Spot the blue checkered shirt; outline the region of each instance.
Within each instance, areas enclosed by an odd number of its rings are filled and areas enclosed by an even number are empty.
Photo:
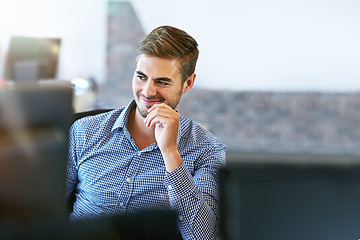
[[[145,210],[156,208],[172,208],[176,210],[178,217],[178,227],[184,239],[215,239],[218,234],[218,219],[219,215],[218,196],[218,169],[225,164],[225,155],[226,147],[220,140],[189,119],[181,117],[177,141],[179,151],[183,161],[181,165],[171,173],[167,173],[161,153],[156,142],[144,149],[140,150],[131,137],[127,127],[127,122],[131,108],[137,104],[133,101],[125,108],[121,108],[101,114],[86,117],[76,121],[70,129],[69,150],[69,159],[67,175],[67,196],[74,193],[76,198],[70,220],[89,218],[106,215]]]

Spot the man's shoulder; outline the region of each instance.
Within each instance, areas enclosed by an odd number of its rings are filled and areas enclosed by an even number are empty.
[[[181,136],[178,147],[181,155],[188,169],[196,169],[206,162],[211,165],[220,167],[224,165],[225,161],[225,155],[227,147],[217,136],[215,136],[207,126],[186,118],[181,118],[181,124],[180,122],[181,132]]]
[[[193,120],[183,117],[181,117],[180,124],[181,132],[181,136],[182,140],[186,140],[188,142],[192,142],[192,144],[205,144],[213,146],[217,145],[218,146],[225,146],[220,139],[211,132],[209,128],[206,124],[202,124]]]
[[[82,117],[75,121],[72,127],[73,128],[77,129],[77,131],[93,132],[104,131],[111,131],[112,128],[120,115],[124,109],[124,107],[120,108],[119,108],[102,113]]]

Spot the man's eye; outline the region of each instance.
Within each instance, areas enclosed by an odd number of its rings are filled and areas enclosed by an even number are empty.
[[[138,77],[138,79],[142,80],[146,80],[146,77],[141,75],[136,76]]]
[[[170,84],[168,82],[160,81],[159,80],[159,84],[165,86]]]

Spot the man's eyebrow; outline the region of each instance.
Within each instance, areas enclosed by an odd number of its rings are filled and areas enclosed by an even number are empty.
[[[174,81],[170,78],[166,77],[158,77],[160,78],[155,78],[156,81],[163,81],[168,82],[170,83]],[[137,74],[142,76],[147,77],[147,75],[141,71],[139,70],[135,72],[137,73]]]
[[[174,81],[170,78],[166,77],[160,77],[155,79],[155,80],[159,81],[163,81],[171,83],[172,82]]]
[[[137,74],[140,75],[147,77],[145,73],[144,75],[144,73],[140,71],[136,71]]]

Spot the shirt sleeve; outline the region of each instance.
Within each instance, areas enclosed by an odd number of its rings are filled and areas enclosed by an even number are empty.
[[[226,148],[222,145],[211,149],[204,154],[197,160],[199,163],[195,170],[194,175],[192,175],[183,162],[179,167],[172,172],[166,174],[164,183],[168,190],[170,205],[178,212],[178,222],[180,231],[184,239],[214,239],[218,236],[219,230],[218,223],[219,213],[218,174],[220,167],[225,166],[225,154]]]
[[[78,180],[77,169],[75,164],[77,159],[76,154],[76,146],[75,135],[74,133],[75,129],[73,125],[70,129],[69,138],[68,156],[68,160],[66,176],[66,199],[68,199],[73,192],[76,186]]]

